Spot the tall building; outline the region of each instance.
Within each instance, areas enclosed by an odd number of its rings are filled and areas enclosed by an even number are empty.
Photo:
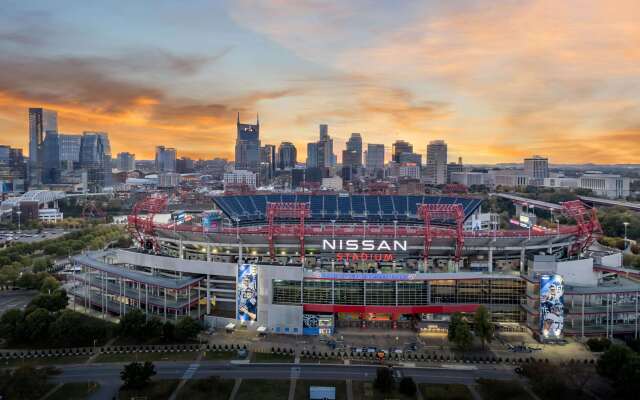
[[[117,166],[118,170],[127,172],[131,171],[135,169],[135,154],[127,152],[122,152],[117,154]]]
[[[307,152],[306,167],[309,168],[317,168],[318,166],[318,144],[317,142],[307,143]]]
[[[275,177],[276,167],[276,145],[266,144],[260,148],[260,163],[259,178],[261,184],[266,185]]]
[[[177,152],[175,148],[166,148],[163,146],[156,146],[155,167],[158,172],[176,172],[176,158]]]
[[[99,192],[105,187],[111,185],[111,152],[108,134],[104,132],[84,132],[81,140],[80,157],[80,164],[81,168],[85,169],[87,174],[87,189],[92,192]]]
[[[194,171],[194,162],[191,158],[185,157],[181,157],[178,159],[176,159],[176,172],[181,173],[193,173]]]
[[[333,139],[329,136],[328,129],[328,125],[324,124],[320,124],[320,139],[317,144],[318,155],[317,157],[318,167],[323,168],[330,168],[336,166],[336,157],[333,151]]]
[[[442,140],[436,140],[430,142],[427,146],[426,182],[426,183],[434,185],[442,185],[447,183],[447,144]]]
[[[362,167],[362,138],[360,133],[353,133],[349,139],[346,143],[346,149],[349,151],[354,153],[353,157],[354,157],[352,165],[356,167]]]
[[[548,158],[543,157],[535,155],[535,156],[528,158],[524,158],[524,170],[525,174],[529,177],[532,184],[543,185],[544,179],[549,177]]]
[[[43,148],[42,155],[42,166],[41,181],[45,184],[55,184],[60,182],[60,167],[61,163],[60,158],[60,149],[59,136],[56,131],[47,131],[42,147]]]
[[[60,161],[66,169],[73,169],[75,164],[76,166],[80,160],[81,135],[76,135],[64,134],[60,133],[58,136],[58,140],[60,149],[59,153],[60,155]]]
[[[392,161],[397,163],[401,163],[400,158],[401,154],[406,153],[413,153],[413,146],[409,143],[403,140],[397,140],[392,146]]]
[[[238,112],[237,123],[237,135],[235,149],[235,167],[239,170],[249,170],[254,172],[258,171],[260,163],[260,138],[259,134],[260,126],[258,116],[255,125],[251,124],[244,124],[240,122],[240,115]]]
[[[282,142],[278,149],[278,165],[279,169],[283,170],[292,169],[296,166],[297,160],[297,151],[295,146],[290,142]]]
[[[38,185],[42,183],[43,156],[43,146],[46,132],[51,131],[58,132],[57,115],[57,111],[49,110],[42,108],[29,108],[29,180],[31,185]]]
[[[5,145],[0,145],[0,193],[13,192],[21,192],[25,191],[25,182],[27,178],[27,167],[23,156],[22,149],[12,148]]]
[[[367,144],[366,161],[366,168],[371,171],[382,170],[384,167],[385,160],[384,149],[384,144]]]
[[[584,189],[591,189],[596,196],[611,198],[623,198],[629,196],[630,192],[630,179],[619,175],[609,174],[605,174],[593,171],[588,171],[578,179],[578,187]]]

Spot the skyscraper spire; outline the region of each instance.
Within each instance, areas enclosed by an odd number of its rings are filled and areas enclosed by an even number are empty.
[[[259,115],[260,114],[256,113],[256,125],[259,125]]]
[[[237,124],[240,124],[240,113],[238,110],[237,117]]]

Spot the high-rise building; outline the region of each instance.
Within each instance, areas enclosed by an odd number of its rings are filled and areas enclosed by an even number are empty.
[[[60,133],[58,136],[58,140],[60,149],[60,162],[68,169],[73,169],[75,164],[76,166],[80,160],[81,135],[73,135]]]
[[[306,167],[309,168],[317,168],[318,166],[318,144],[317,142],[307,143],[307,152]]]
[[[320,139],[317,144],[318,155],[317,158],[318,167],[323,168],[330,168],[336,166],[336,157],[333,151],[333,139],[329,136],[328,129],[328,125],[324,124],[320,124]]]
[[[549,177],[548,158],[543,157],[536,155],[529,158],[524,158],[524,169],[525,175],[532,179],[531,183],[541,185],[544,181],[544,179]]]
[[[12,148],[5,145],[0,145],[0,193],[13,192],[25,192],[25,182],[27,178],[27,167],[23,156],[22,149]]]
[[[353,161],[352,165],[356,167],[362,167],[362,138],[360,133],[353,133],[349,139],[346,143],[346,149],[349,151],[354,153],[353,157]]]
[[[155,167],[158,172],[176,172],[176,158],[177,152],[175,148],[166,148],[163,146],[156,146]]]
[[[279,169],[284,170],[289,170],[295,168],[297,161],[297,150],[293,143],[289,142],[282,142],[278,149],[278,163]]]
[[[111,185],[111,152],[108,134],[104,132],[84,132],[81,140],[80,157],[80,165],[87,173],[87,189],[92,192],[99,192],[105,187]]]
[[[42,168],[41,179],[43,184],[55,184],[60,182],[60,168],[61,164],[60,157],[60,149],[59,136],[56,131],[47,131],[42,147],[43,148],[42,155]]]
[[[239,170],[249,170],[254,172],[258,172],[260,161],[260,138],[259,134],[260,126],[258,116],[255,125],[251,124],[244,124],[240,122],[240,115],[238,112],[237,123],[237,135],[235,149],[235,167]]]
[[[46,132],[51,131],[58,132],[57,115],[57,111],[49,110],[42,108],[29,108],[29,180],[31,185],[38,185],[42,183],[43,156],[43,146]]]
[[[379,171],[384,171],[385,156],[384,152],[385,150],[383,144],[368,144],[366,154],[366,167],[370,175],[374,176],[378,175]]]
[[[135,170],[135,154],[127,152],[122,152],[117,154],[117,166],[118,170],[123,171],[129,172]]]
[[[397,140],[392,146],[392,161],[397,163],[401,163],[400,158],[401,154],[406,153],[413,153],[413,146],[409,143],[403,140]]]
[[[259,179],[261,184],[266,185],[275,177],[276,169],[276,145],[266,144],[260,148],[260,158]]]
[[[435,140],[430,142],[427,146],[426,180],[426,183],[434,185],[442,185],[447,183],[447,144],[442,140]]]
[[[193,173],[194,171],[194,162],[191,158],[182,156],[178,159],[176,159],[176,172],[184,174],[189,173]]]

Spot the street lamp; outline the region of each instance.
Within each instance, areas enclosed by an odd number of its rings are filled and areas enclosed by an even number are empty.
[[[21,231],[21,217],[22,211],[18,210],[20,211],[17,211],[18,221],[18,232],[20,235]]]
[[[629,224],[630,223],[625,221],[624,223],[623,221],[624,229],[624,249],[626,250],[628,246],[627,243],[628,239],[627,238],[627,229]]]

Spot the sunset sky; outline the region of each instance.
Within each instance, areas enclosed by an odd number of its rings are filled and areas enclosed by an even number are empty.
[[[365,143],[391,143],[398,138],[409,140],[422,155],[429,140],[446,139],[451,159],[461,156],[468,163],[520,161],[525,155],[548,155],[552,163],[640,163],[640,0],[587,1],[528,0],[500,1],[227,1],[65,1],[3,0],[0,4],[0,143],[27,149],[27,107],[42,107],[58,110],[59,132],[108,131],[113,153],[130,150],[140,159],[152,159],[155,144],[176,147],[179,154],[196,158],[233,157],[237,111],[247,123],[260,114],[262,144],[293,141],[298,149],[299,161],[304,161],[307,142],[318,139],[318,124],[327,123],[338,153],[352,132],[361,132]]]

